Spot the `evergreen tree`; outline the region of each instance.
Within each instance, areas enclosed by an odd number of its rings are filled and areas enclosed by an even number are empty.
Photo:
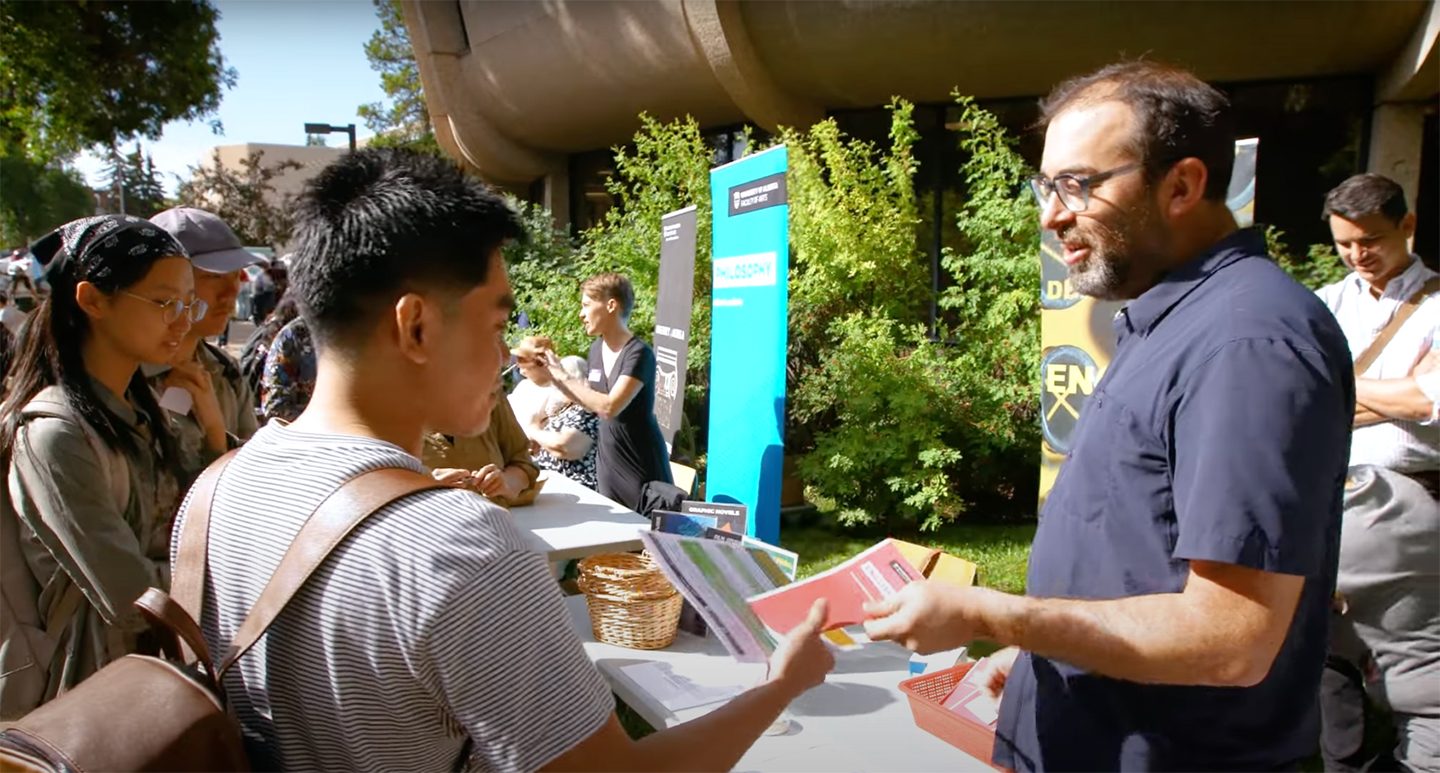
[[[409,35],[404,23],[399,0],[373,0],[381,25],[365,46],[365,54],[373,70],[380,72],[382,88],[389,100],[389,104],[378,102],[360,106],[358,111],[369,129],[377,135],[371,145],[403,147],[439,154],[440,150],[432,130],[419,73]]]

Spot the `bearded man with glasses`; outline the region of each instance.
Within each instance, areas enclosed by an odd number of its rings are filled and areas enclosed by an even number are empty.
[[[1116,317],[1117,352],[1076,425],[1073,448],[1044,506],[1029,562],[1026,596],[921,582],[869,608],[868,634],[928,653],[983,638],[1011,646],[991,657],[981,682],[1002,695],[993,761],[1012,770],[1293,769],[1318,748],[1318,688],[1336,574],[1341,502],[1356,388],[1345,338],[1324,305],[1269,260],[1261,233],[1239,229],[1224,200],[1233,160],[1233,134],[1227,98],[1186,71],[1150,62],[1120,63],[1062,84],[1041,104],[1046,132],[1041,174],[1032,180],[1042,226],[1057,233],[1074,288],[1092,297],[1130,301]]]

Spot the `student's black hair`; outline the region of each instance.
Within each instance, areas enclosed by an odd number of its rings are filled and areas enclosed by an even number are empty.
[[[118,417],[106,408],[93,386],[82,355],[82,346],[90,331],[89,318],[76,301],[76,288],[81,281],[88,281],[103,293],[114,294],[140,282],[158,260],[169,257],[189,257],[183,247],[162,229],[138,218],[110,215],[76,220],[40,239],[31,250],[46,266],[46,277],[52,290],[33,312],[22,328],[0,411],[0,458],[10,459],[25,405],[46,386],[61,385],[70,409],[79,420],[85,421],[108,447],[134,458],[154,451],[142,447]],[[164,424],[164,415],[140,368],[135,370],[128,387],[129,398],[153,420],[151,427],[165,466],[175,469],[178,462],[177,443]]]
[[[506,240],[524,238],[520,222],[503,198],[478,180],[466,176],[455,164],[434,156],[406,150],[369,148],[348,154],[330,165],[308,183],[296,207],[296,251],[290,277],[305,319],[319,345],[343,344],[369,330],[380,314],[387,313],[396,299],[407,292],[452,291],[461,294],[488,281],[490,257]]]

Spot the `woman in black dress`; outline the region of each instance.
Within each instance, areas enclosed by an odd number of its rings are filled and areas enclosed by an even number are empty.
[[[573,401],[598,415],[601,419],[597,457],[599,493],[636,511],[640,507],[642,487],[649,481],[672,482],[667,451],[654,411],[656,363],[652,348],[629,331],[628,320],[634,305],[634,290],[627,277],[612,272],[591,277],[582,284],[581,316],[587,334],[599,337],[591,346],[588,359],[588,376],[583,382],[566,374],[554,352],[546,352],[546,361],[557,387]]]

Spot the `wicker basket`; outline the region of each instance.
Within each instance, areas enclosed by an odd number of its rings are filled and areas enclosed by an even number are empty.
[[[676,636],[683,598],[666,578],[657,564],[646,554],[602,554],[579,561],[578,587],[585,594],[594,637],[599,641],[636,649],[661,649],[671,644]]]

